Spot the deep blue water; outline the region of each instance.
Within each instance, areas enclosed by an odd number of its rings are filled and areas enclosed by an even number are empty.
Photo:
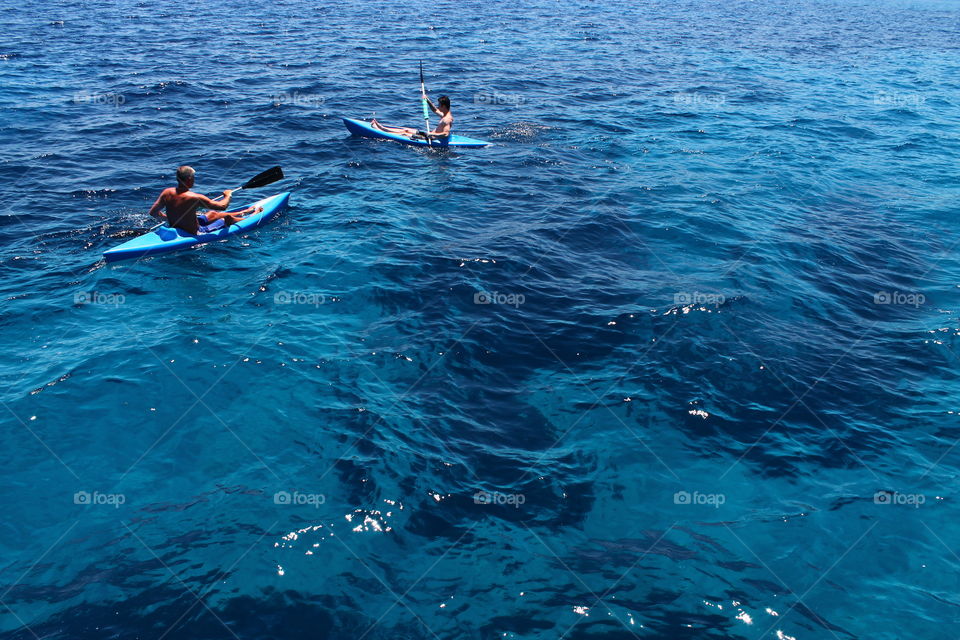
[[[0,290],[2,294],[0,628],[4,638],[391,638],[948,638],[960,629],[960,531],[954,497],[960,466],[958,380],[960,7],[952,2],[736,1],[456,3],[184,2],[27,2],[0,11]],[[278,163],[288,175],[284,183],[238,196],[238,203],[292,189],[291,208],[273,223],[243,237],[166,257],[105,266],[100,253],[150,226],[145,210],[183,162],[198,169],[197,189],[214,194]],[[347,136],[342,116],[418,125],[418,60],[423,59],[431,96],[451,95],[458,133],[494,141],[487,149],[442,154]]]

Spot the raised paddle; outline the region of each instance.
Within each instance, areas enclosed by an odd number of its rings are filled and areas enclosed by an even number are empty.
[[[432,142],[429,134],[430,128],[428,105],[425,97],[425,89],[422,63],[422,59],[420,62],[420,81],[422,109],[425,122],[425,132],[424,134],[428,142],[428,146],[432,147]]]
[[[240,187],[234,191],[245,189],[254,189],[271,184],[284,178],[283,172],[281,166],[276,166],[257,175],[249,180]]]
[[[234,192],[244,189],[253,189],[265,186],[271,184],[284,178],[281,166],[276,166],[258,174],[237,188],[232,190]],[[166,224],[163,222],[152,227],[149,231],[152,231]],[[221,195],[213,200],[220,200],[223,196]]]

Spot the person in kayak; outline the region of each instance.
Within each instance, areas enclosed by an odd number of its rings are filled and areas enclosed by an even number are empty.
[[[375,118],[371,120],[371,126],[385,132],[401,135],[412,138],[417,137],[441,138],[450,136],[453,122],[453,117],[451,111],[449,97],[445,95],[440,97],[436,106],[424,93],[421,98],[426,100],[433,112],[442,118],[434,130],[426,133],[412,128],[387,126],[380,124]]]
[[[165,189],[160,195],[149,211],[149,215],[165,220],[170,226],[187,232],[193,235],[211,232],[232,225],[250,214],[260,212],[262,208],[250,207],[241,211],[225,213],[230,203],[232,190],[224,190],[222,199],[213,200],[202,194],[195,193],[190,190],[194,185],[196,171],[192,167],[184,165],[177,169],[177,186]],[[212,210],[205,214],[196,214],[200,207]]]

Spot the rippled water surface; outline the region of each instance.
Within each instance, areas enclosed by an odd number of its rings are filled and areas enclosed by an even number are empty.
[[[192,1],[188,3],[26,1],[0,13],[0,292],[2,296],[0,630],[4,638],[390,638],[946,638],[960,627],[960,532],[953,498],[960,467],[957,341],[960,10],[954,2],[834,1],[422,3]],[[196,250],[106,266],[100,254],[151,226],[145,211],[183,162],[198,169],[197,189],[213,194],[279,164],[288,178],[274,186],[238,194],[239,203],[292,190],[290,209],[262,229]],[[349,137],[340,119],[352,116],[414,126],[420,122],[417,64],[422,59],[431,96],[450,95],[459,133],[493,141],[487,149],[440,153]]]

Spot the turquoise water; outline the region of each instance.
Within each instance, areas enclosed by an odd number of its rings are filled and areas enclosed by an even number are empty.
[[[954,480],[958,472],[957,259],[959,8],[942,2],[656,2],[639,5],[440,3],[187,2],[159,9],[146,2],[29,2],[0,15],[0,247],[3,522],[0,544],[0,632],[8,638],[949,638],[960,621]],[[244,236],[175,255],[105,266],[100,254],[151,226],[145,211],[183,162],[198,169],[197,189],[214,194],[279,163],[287,180],[237,197],[240,204],[291,189],[291,208],[271,224]],[[423,58],[430,95],[450,94],[458,133],[495,142],[487,149],[440,153],[347,136],[341,116],[420,125],[417,64]]]

